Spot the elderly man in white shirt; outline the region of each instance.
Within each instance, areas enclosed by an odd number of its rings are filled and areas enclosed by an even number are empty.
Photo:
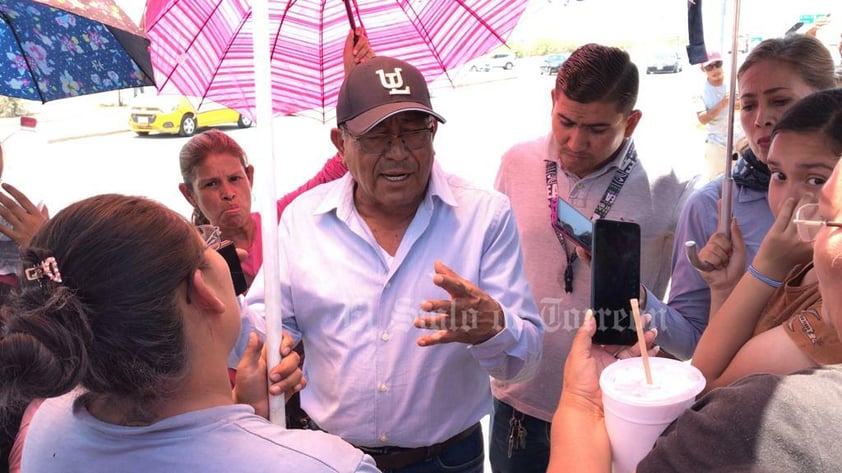
[[[425,79],[414,66],[392,58],[378,57],[354,68],[341,87],[337,111],[337,125],[330,135],[350,171],[345,177],[302,194],[286,209],[279,226],[281,303],[285,330],[308,346],[304,369],[308,383],[300,398],[315,427],[338,435],[373,456],[382,470],[405,472],[482,472],[483,444],[479,420],[491,411],[489,376],[506,380],[526,379],[541,357],[543,326],[524,274],[519,238],[508,199],[500,193],[483,189],[442,171],[434,161],[433,140],[442,117],[433,111]],[[246,300],[251,308],[260,311],[263,304],[263,279],[261,270]]]

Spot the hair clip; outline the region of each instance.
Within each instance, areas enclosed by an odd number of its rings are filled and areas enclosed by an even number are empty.
[[[32,281],[38,280],[45,277],[56,283],[63,283],[56,259],[53,257],[49,257],[34,266],[25,270],[26,279]]]

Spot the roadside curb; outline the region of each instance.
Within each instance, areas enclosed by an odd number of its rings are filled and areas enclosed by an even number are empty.
[[[454,88],[460,88],[470,86],[474,86],[480,84],[497,82],[504,81],[514,80],[518,78],[518,76],[509,76],[505,77],[501,77],[483,80],[469,81],[464,82],[454,85]]]
[[[50,143],[62,142],[80,139],[117,134],[131,131],[126,127],[125,129],[110,130],[106,131],[95,132],[85,133],[48,139],[47,142]]]

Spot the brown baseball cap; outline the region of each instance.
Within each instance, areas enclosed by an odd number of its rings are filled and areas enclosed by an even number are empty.
[[[354,67],[344,81],[340,89],[337,106],[337,125],[344,125],[354,135],[363,135],[383,120],[401,112],[412,111],[425,112],[444,124],[445,118],[433,111],[425,78],[417,68],[401,60],[383,56],[378,56]]]

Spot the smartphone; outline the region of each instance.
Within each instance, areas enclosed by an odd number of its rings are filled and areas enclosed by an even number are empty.
[[[555,198],[553,205],[554,214],[553,223],[554,228],[563,234],[570,241],[589,252],[592,252],[593,222],[564,199],[559,198]]]
[[[784,33],[784,36],[791,35],[789,34],[797,33],[800,28],[805,24],[803,21],[798,21]]]
[[[241,265],[239,257],[237,254],[235,245],[230,241],[225,241],[217,251],[225,260],[229,268],[236,295],[241,295],[245,293],[248,288],[244,274]]]
[[[591,305],[597,324],[597,330],[592,339],[594,343],[600,344],[633,345],[637,340],[630,300],[639,297],[641,248],[640,226],[632,222],[599,219],[593,222],[594,227],[591,266]]]

